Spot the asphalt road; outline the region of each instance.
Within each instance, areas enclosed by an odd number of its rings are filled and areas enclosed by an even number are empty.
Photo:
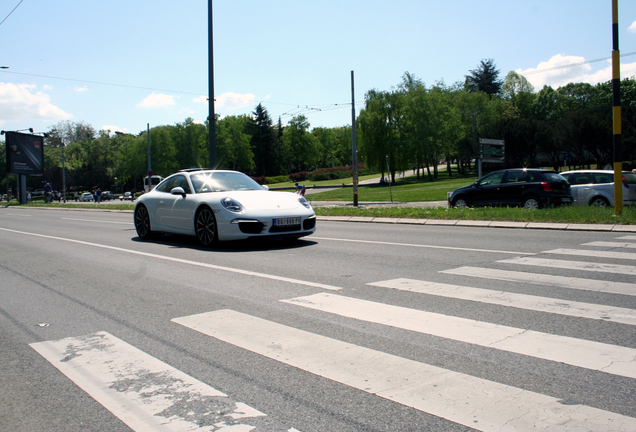
[[[195,430],[218,431],[356,431],[575,430],[636,431],[636,238],[634,234],[352,223],[320,221],[316,234],[293,243],[238,242],[207,250],[188,237],[165,236],[154,242],[140,242],[134,230],[131,213],[0,207],[0,431],[116,431]]]

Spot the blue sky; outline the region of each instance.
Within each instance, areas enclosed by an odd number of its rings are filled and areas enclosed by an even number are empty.
[[[612,27],[611,0],[492,0],[481,2],[462,0],[311,0],[214,0],[214,47],[216,112],[223,116],[249,113],[262,101],[275,123],[280,116],[284,125],[296,114],[305,114],[312,127],[333,127],[351,124],[351,70],[355,72],[355,96],[358,112],[369,89],[388,90],[398,85],[407,71],[431,85],[441,80],[448,84],[460,81],[484,59],[493,58],[503,78],[511,69],[526,75],[537,91],[546,84],[556,88],[569,82],[599,83],[611,79],[610,60],[612,48]],[[207,0],[108,0],[60,0],[56,1],[2,0],[0,8],[0,62],[0,88],[0,128],[10,131],[32,127],[42,133],[60,121],[86,122],[99,129],[137,133],[151,126],[182,123],[188,116],[201,123],[207,118],[208,69]],[[621,76],[636,76],[636,1],[619,0]],[[583,62],[582,66],[555,68]]]

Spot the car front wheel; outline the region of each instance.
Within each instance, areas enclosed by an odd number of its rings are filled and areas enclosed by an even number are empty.
[[[460,196],[454,200],[453,205],[454,208],[465,208],[469,207],[468,203],[464,197]]]
[[[196,213],[195,220],[195,230],[197,238],[202,245],[208,247],[217,241],[217,230],[215,217],[212,211],[209,207],[203,207]]]
[[[607,207],[609,206],[609,202],[604,198],[600,197],[596,197],[590,202],[590,206],[603,207]]]
[[[149,214],[147,208],[143,205],[139,205],[135,211],[134,221],[136,230],[139,237],[144,240],[151,238],[153,234],[151,230]]]
[[[541,201],[537,198],[533,196],[524,199],[522,203],[522,207],[526,209],[530,209],[533,210],[542,208]]]

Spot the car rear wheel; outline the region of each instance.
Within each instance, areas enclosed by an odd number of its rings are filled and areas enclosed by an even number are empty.
[[[522,207],[526,209],[532,209],[530,210],[538,209],[542,208],[541,200],[536,197],[532,196],[529,197],[525,198],[522,203]]]
[[[215,217],[212,211],[209,207],[204,207],[197,211],[195,218],[195,230],[197,238],[202,245],[208,247],[217,241],[217,230]]]
[[[138,235],[140,239],[146,240],[152,238],[153,234],[151,230],[149,214],[147,208],[143,205],[139,205],[135,210],[135,214],[134,219],[135,227]]]
[[[590,202],[590,206],[603,207],[608,207],[609,205],[609,203],[605,198],[601,197],[594,197]]]
[[[453,205],[454,208],[465,208],[469,207],[467,201],[462,195],[454,200]]]

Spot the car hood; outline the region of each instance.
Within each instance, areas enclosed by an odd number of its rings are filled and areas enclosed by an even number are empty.
[[[298,195],[286,192],[280,192],[266,191],[234,191],[226,195],[237,200],[247,209],[269,210],[290,209],[297,208],[301,206],[298,200]]]

